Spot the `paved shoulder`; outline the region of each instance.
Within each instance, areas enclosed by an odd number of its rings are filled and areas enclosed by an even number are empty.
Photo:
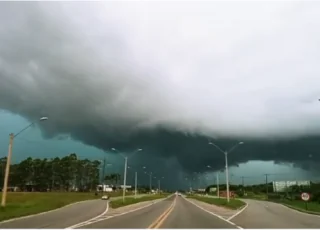
[[[99,199],[100,200],[90,200],[75,204],[59,209],[50,212],[37,215],[20,219],[14,220],[7,222],[0,223],[0,228],[65,228],[72,225],[79,223],[94,217],[102,213],[106,210],[107,202]]]
[[[186,228],[190,229],[195,228],[205,229],[220,228],[224,228],[233,229],[237,227],[215,216],[210,214],[190,203],[183,198],[179,197],[178,196],[175,206],[170,214],[161,227],[166,229],[173,228]]]
[[[244,200],[249,204],[247,208],[239,215],[232,219],[232,221],[243,228],[305,228],[320,228],[320,216],[316,216],[302,213],[272,202],[251,200]]]

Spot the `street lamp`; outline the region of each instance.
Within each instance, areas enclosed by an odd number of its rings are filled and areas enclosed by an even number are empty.
[[[4,207],[6,206],[6,201],[8,182],[9,178],[10,168],[12,153],[12,149],[14,138],[33,125],[36,121],[34,121],[20,131],[15,134],[12,133],[8,136],[10,136],[9,142],[8,153],[7,159],[5,172],[3,189],[2,194],[1,206]],[[48,119],[48,117],[42,117],[38,120],[41,121],[49,120]]]
[[[217,197],[220,198],[219,183],[219,170],[216,175],[216,179],[217,189]],[[212,166],[208,165],[206,167],[211,169],[211,167]]]
[[[149,186],[150,194],[152,191],[152,172],[147,173],[149,172],[147,172],[143,172],[149,176]]]
[[[160,177],[158,181],[158,192],[160,195],[161,183],[161,179],[164,179],[164,177]]]
[[[128,164],[127,166],[128,157],[131,157],[136,153],[140,151],[142,151],[142,149],[138,149],[131,153],[131,155],[127,156],[123,154],[116,149],[115,148],[111,148],[111,150],[117,152],[125,159],[124,172],[123,188],[123,203],[125,200],[125,196],[126,186],[126,182],[127,172]]]
[[[228,150],[224,151],[217,145],[211,142],[207,143],[214,146],[215,147],[221,152],[225,155],[225,165],[226,181],[227,197],[227,202],[231,201],[230,200],[229,187],[229,181],[228,164],[228,153],[232,152],[237,146],[244,144],[244,142],[240,141],[242,142],[239,142],[233,146]]]

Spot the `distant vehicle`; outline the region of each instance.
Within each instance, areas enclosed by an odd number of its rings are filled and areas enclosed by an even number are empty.
[[[181,193],[178,193],[178,196],[181,196]]]
[[[102,195],[102,200],[108,200],[109,198],[109,196],[108,195],[104,195],[103,197]]]

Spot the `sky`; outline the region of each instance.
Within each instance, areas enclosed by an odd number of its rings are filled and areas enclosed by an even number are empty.
[[[207,142],[213,142],[224,150],[242,141],[246,144],[237,147],[230,155],[229,165],[233,167],[251,162],[269,169],[291,165],[296,170],[305,170],[313,175],[318,172],[320,156],[317,150],[320,146],[320,105],[318,100],[320,93],[319,63],[320,56],[319,31],[315,29],[320,26],[320,3],[313,1],[211,1],[179,1],[175,2],[157,1],[109,2],[0,2],[0,108],[11,113],[6,114],[0,125],[2,132],[12,118],[17,126],[27,121],[11,115],[16,114],[32,122],[42,116],[49,116],[49,121],[39,124],[39,130],[26,134],[28,138],[45,139],[35,147],[30,148],[33,154],[41,156],[40,146],[51,145],[62,149],[61,153],[75,150],[84,155],[95,156],[114,148],[127,153],[143,147],[142,152],[132,158],[133,164],[148,165],[156,171],[174,172],[180,182],[186,175],[196,171],[204,173],[209,170],[204,166],[210,161],[213,172],[224,168],[224,156]],[[63,142],[56,140],[58,136],[69,137]],[[110,157],[114,157],[115,153],[109,153]]]

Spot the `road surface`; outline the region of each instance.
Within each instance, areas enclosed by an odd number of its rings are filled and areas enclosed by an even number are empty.
[[[248,228],[296,228],[294,229],[320,228],[320,216],[312,215],[299,212],[283,206],[279,204],[271,202],[264,201],[250,200],[243,200],[249,204],[247,208],[241,213],[237,216],[231,219],[232,222],[245,229]]]
[[[146,207],[142,207],[141,209],[127,213],[122,213],[121,209],[111,209],[105,214],[98,219],[90,222],[90,224],[82,225],[78,228],[172,228],[200,228],[204,229],[219,228],[237,228],[237,226],[245,229],[250,228],[320,228],[320,216],[316,216],[302,213],[271,202],[251,200],[245,200],[249,205],[243,212],[231,219],[232,224],[213,215],[197,207],[189,202],[185,198],[174,196]],[[107,202],[100,200],[92,200],[73,205],[43,214],[7,222],[0,223],[0,229],[9,228],[66,228],[83,222],[88,223],[87,221],[105,211]],[[129,207],[122,210],[132,210]]]
[[[89,219],[102,213],[106,208],[107,201],[99,200],[92,200],[79,203],[49,212],[34,216],[24,218],[0,223],[0,229],[7,228],[65,228],[72,225]]]
[[[88,228],[92,229],[103,228],[203,228],[209,229],[214,228],[235,228],[237,227],[204,211],[190,203],[181,197],[172,196],[172,197],[145,208],[124,215],[112,217],[112,214],[105,217],[107,219],[81,227],[79,228]]]
[[[106,210],[107,201],[99,199],[95,200],[90,200],[68,206],[55,210],[45,213],[33,216],[21,218],[21,219],[5,221],[0,224],[0,229],[5,228],[66,228],[70,226],[74,225],[92,218],[102,213]],[[115,197],[111,199],[119,199],[122,197]],[[144,196],[142,194],[138,196]]]

